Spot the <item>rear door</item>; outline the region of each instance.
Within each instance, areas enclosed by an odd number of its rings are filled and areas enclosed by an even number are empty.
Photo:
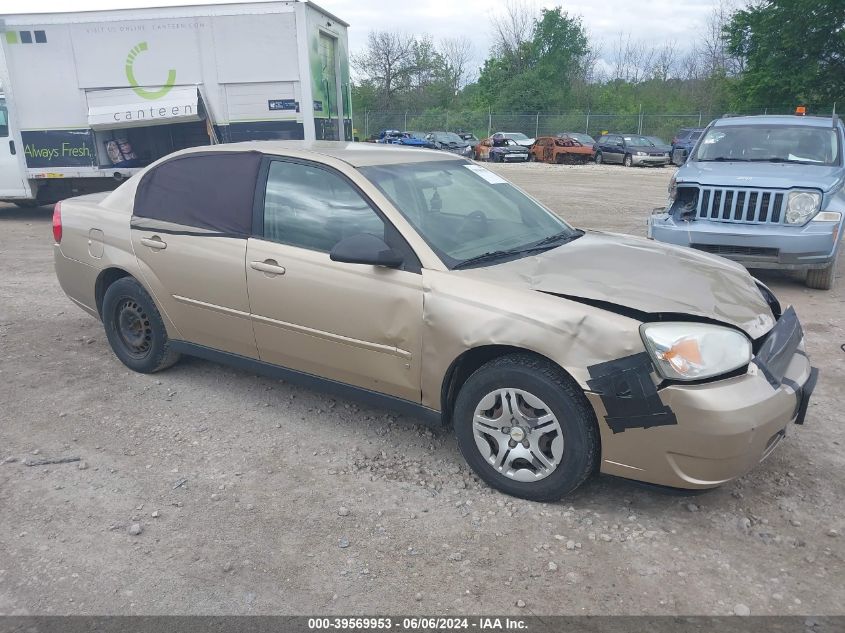
[[[261,156],[254,152],[205,152],[182,155],[161,164],[147,173],[138,185],[131,226],[133,248],[146,285],[154,294],[157,304],[176,326],[180,339],[210,348],[253,358],[258,356],[250,316],[245,274],[247,239],[252,227],[252,209]]]
[[[0,197],[17,198],[29,198],[31,194],[26,175],[25,161],[21,153],[23,148],[16,136],[14,127],[11,121],[11,115],[4,99],[0,96]]]
[[[420,364],[422,320],[422,278],[417,258],[395,229],[345,176],[324,166],[287,159],[267,159],[265,198],[258,201],[256,216],[261,220],[247,246],[247,280],[256,341],[263,361],[420,403]],[[329,252],[340,239],[360,233],[374,233],[406,256],[404,270],[330,261]]]

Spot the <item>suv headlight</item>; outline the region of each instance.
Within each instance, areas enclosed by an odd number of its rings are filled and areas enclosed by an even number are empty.
[[[821,201],[821,195],[815,192],[799,191],[793,191],[788,194],[787,202],[786,221],[789,224],[803,224],[813,215],[818,211]]]
[[[634,154],[636,154],[636,156],[647,156],[647,153],[642,151],[638,151]]]
[[[640,326],[641,336],[661,375],[668,379],[685,381],[702,379],[716,376],[730,372],[748,364],[752,357],[751,341],[742,333],[728,327],[691,322],[667,322],[663,323],[646,323]]]

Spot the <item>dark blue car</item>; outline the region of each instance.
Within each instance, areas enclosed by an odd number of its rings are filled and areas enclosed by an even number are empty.
[[[671,143],[672,147],[672,162],[677,165],[682,165],[692,150],[695,144],[704,132],[705,128],[682,128],[677,135],[673,138]]]

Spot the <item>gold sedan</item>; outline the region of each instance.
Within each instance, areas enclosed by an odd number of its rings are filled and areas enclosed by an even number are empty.
[[[73,302],[102,322],[113,351],[128,368],[145,373],[166,369],[185,354],[227,363],[357,397],[437,423],[453,425],[462,454],[481,479],[509,494],[536,500],[560,499],[597,471],[667,486],[708,489],[745,473],[773,450],[793,422],[802,423],[817,374],[805,354],[800,323],[792,308],[782,309],[771,292],[735,263],[707,254],[630,237],[577,230],[501,177],[470,161],[442,152],[373,145],[320,142],[262,142],[185,150],[157,161],[112,192],[74,198],[58,204],[54,213],[55,267],[61,286]]]

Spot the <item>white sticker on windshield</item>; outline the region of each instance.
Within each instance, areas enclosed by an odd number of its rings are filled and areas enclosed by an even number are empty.
[[[480,176],[488,182],[492,184],[503,184],[508,182],[496,174],[479,165],[467,164],[463,166]]]

